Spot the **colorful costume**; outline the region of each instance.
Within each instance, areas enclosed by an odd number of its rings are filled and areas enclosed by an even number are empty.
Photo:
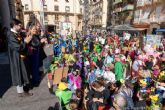
[[[60,49],[59,45],[55,43],[53,46],[54,48],[54,56],[57,57],[60,55]]]
[[[121,81],[119,80],[123,79],[124,70],[123,69],[123,64],[119,61],[115,63],[115,73],[116,77],[115,77],[117,81]]]
[[[69,73],[68,77],[70,86],[68,87],[73,91],[77,89],[80,89],[81,87],[81,79],[80,75],[75,76],[73,73]]]

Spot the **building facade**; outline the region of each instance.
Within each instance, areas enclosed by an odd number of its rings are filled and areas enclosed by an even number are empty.
[[[89,33],[87,32],[89,29],[89,24],[90,16],[89,18],[90,14],[90,0],[82,0],[83,10],[83,33],[85,34]]]
[[[155,34],[155,30],[161,28],[165,28],[165,0],[138,0],[136,6],[136,8],[134,18],[134,27],[146,30],[147,33],[151,34]]]
[[[10,27],[10,22],[12,18],[16,18],[22,21],[23,21],[23,6],[21,2],[21,0],[0,0],[0,25],[2,25],[4,27]]]
[[[90,13],[89,18],[89,22],[88,24],[91,29],[96,29],[97,31],[97,29],[101,30],[105,30],[107,26],[107,7],[108,5],[107,0],[91,0],[90,3],[90,11],[89,9]]]
[[[63,31],[75,32],[76,31],[82,31],[82,12],[81,1],[79,0],[22,0],[22,2],[24,6],[24,21],[25,25],[28,23],[31,17],[29,17],[33,14],[37,18],[39,22],[47,27],[48,31],[55,31],[58,33],[63,33]],[[44,1],[43,6],[41,1]]]
[[[114,26],[119,25],[128,24],[132,24],[133,22],[133,16],[135,1],[137,0],[115,0],[111,2],[111,5],[113,6],[109,6],[111,10],[111,14],[108,15],[111,20],[111,23],[110,24]]]
[[[15,16],[14,14],[15,18],[16,18],[20,20],[20,22],[21,20],[23,24],[24,23],[24,19],[23,12],[24,8],[22,4],[22,1],[20,0],[15,0],[14,3],[14,8],[15,6],[13,14],[14,12]]]

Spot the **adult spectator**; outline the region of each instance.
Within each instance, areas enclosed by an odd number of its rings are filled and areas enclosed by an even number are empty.
[[[29,91],[24,91],[23,87],[25,87],[28,83],[29,85],[29,80],[28,75],[26,69],[25,63],[27,48],[27,44],[31,41],[32,37],[32,35],[28,33],[24,40],[20,35],[19,37],[19,33],[21,29],[22,24],[21,21],[17,20],[18,19],[13,19],[11,23],[11,30],[7,32],[8,44],[8,49],[10,65],[12,81],[13,85],[16,86],[19,97],[30,96],[34,95],[33,94],[28,92]]]

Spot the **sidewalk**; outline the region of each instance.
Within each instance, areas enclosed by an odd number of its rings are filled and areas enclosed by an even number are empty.
[[[39,87],[33,89],[31,92],[32,92],[35,94],[31,97],[19,98],[16,92],[16,88],[14,87],[12,87],[5,93],[0,101],[0,110],[58,110],[58,100],[55,96],[50,94],[47,86],[47,81],[46,76],[42,81]]]
[[[16,88],[12,86],[11,80],[11,76],[10,71],[8,58],[7,53],[0,53],[0,110],[58,110],[58,99],[54,96],[56,95],[51,95],[49,92],[47,84],[47,79],[48,78],[44,77],[39,86],[40,87],[35,88],[31,91],[34,95],[31,97],[19,98],[16,92]]]

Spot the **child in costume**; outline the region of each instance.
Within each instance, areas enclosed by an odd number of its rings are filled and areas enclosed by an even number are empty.
[[[68,52],[71,53],[72,53],[73,50],[72,43],[71,39],[69,38],[67,41]]]
[[[72,93],[68,88],[68,83],[66,78],[63,78],[59,84],[57,89],[55,93],[55,94],[59,99],[61,104],[62,110],[69,110],[69,105],[68,104],[70,100],[72,97]]]
[[[150,95],[151,102],[151,106],[148,108],[151,110],[160,110],[160,106],[158,102],[159,100],[159,95],[157,94],[155,95]]]
[[[60,47],[58,43],[59,42],[55,42],[53,45],[54,49],[54,56],[57,57],[60,55]]]
[[[118,57],[120,56],[116,56],[115,61],[116,59],[115,68],[115,79],[118,81],[122,80],[124,75],[123,76],[124,72],[123,65],[120,58]]]
[[[160,72],[159,66],[157,65],[156,64],[153,68],[153,76],[156,78],[159,76]]]
[[[75,70],[77,71],[73,71],[73,73],[69,73],[68,75],[69,85],[70,83],[69,87],[73,92],[74,93],[76,89],[80,89],[81,87],[81,78],[79,72],[79,70]]]
[[[102,48],[100,43],[96,43],[94,48],[95,52],[100,53],[101,53],[102,49],[100,48]]]

